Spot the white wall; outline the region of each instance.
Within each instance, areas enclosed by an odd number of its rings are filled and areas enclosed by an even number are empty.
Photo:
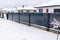
[[[46,13],[46,8],[43,8],[43,13]]]
[[[41,9],[43,9],[43,13],[46,13],[46,8],[49,10],[48,13],[54,13],[54,9],[60,9],[60,6],[56,6],[58,7],[48,7],[42,8],[38,8],[38,10]]]
[[[48,13],[54,13],[54,8],[52,7],[47,8],[49,9]]]
[[[54,13],[54,8],[52,7],[47,7],[45,8],[41,8],[43,9],[43,13],[46,13],[46,9],[48,9],[48,13]]]

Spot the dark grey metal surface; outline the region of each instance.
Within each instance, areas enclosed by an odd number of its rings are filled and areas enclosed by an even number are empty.
[[[8,20],[13,20],[12,17],[12,13],[8,13]]]
[[[8,20],[12,20],[18,22],[22,22],[20,21],[25,22],[30,24],[28,25],[33,24],[34,24],[42,26],[49,28],[53,28],[53,25],[49,24],[53,21],[54,18],[58,17],[59,18],[60,17],[60,13],[47,13],[49,14],[43,13],[8,13]]]
[[[38,13],[33,13],[35,14],[31,13],[30,20],[31,18],[31,23],[34,24],[41,25],[47,27],[47,19],[48,21],[47,16],[44,12],[44,14],[40,13],[36,14]]]
[[[20,13],[20,21],[26,22],[29,23],[29,14],[27,13]]]

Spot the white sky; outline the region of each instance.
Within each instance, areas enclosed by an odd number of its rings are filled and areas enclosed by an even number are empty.
[[[15,7],[16,5],[16,7],[24,5],[32,6],[36,6],[41,4],[46,3],[52,0],[0,0],[0,8],[13,7]]]

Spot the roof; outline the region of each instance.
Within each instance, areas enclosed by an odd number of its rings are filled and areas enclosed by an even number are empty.
[[[50,5],[48,6],[44,6],[34,7],[36,8],[40,8],[51,7],[55,7],[60,6],[60,5]]]
[[[60,6],[60,0],[51,0],[51,1],[45,4],[42,4],[36,8],[43,7],[53,7]]]
[[[23,7],[25,8],[21,7],[18,7],[17,10],[36,10],[36,8],[32,7]]]
[[[16,7],[18,8],[5,8],[1,10],[4,10],[9,11],[20,10],[35,10],[37,8],[31,7],[23,7],[25,8],[21,7]]]
[[[3,8],[2,10],[10,11],[11,10],[16,10],[16,8]]]
[[[12,12],[19,12],[15,9],[17,8],[5,8],[1,10],[3,13]]]
[[[1,11],[6,13],[7,12],[17,12],[17,10],[36,10],[36,8],[32,7],[18,7],[16,8],[5,8],[1,9]]]
[[[36,8],[32,7],[18,7],[16,8],[5,8],[1,9],[1,12],[5,13],[10,12],[18,12],[18,10],[36,10]]]

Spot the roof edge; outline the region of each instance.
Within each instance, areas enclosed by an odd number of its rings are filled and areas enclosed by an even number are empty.
[[[50,6],[46,6],[34,7],[35,8],[40,8],[51,7],[55,7],[60,6],[60,5],[48,5]]]

